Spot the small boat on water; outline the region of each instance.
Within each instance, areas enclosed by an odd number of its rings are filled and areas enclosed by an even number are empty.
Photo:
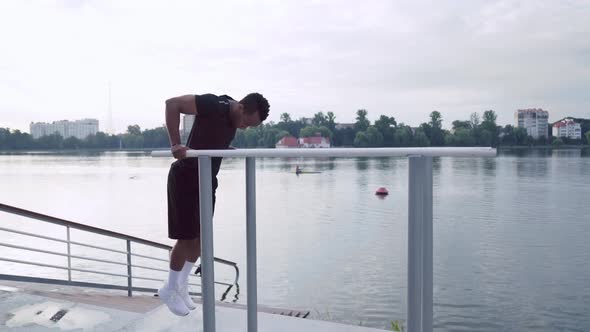
[[[295,172],[295,174],[299,175],[300,174],[319,174],[322,172],[316,171],[307,171],[302,169],[298,166],[297,165]]]

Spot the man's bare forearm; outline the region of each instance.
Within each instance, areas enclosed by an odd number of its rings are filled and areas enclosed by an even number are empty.
[[[165,114],[166,126],[168,133],[171,146],[181,143],[180,138],[179,126],[180,124],[180,111],[177,103],[168,101],[167,100],[166,105]]]

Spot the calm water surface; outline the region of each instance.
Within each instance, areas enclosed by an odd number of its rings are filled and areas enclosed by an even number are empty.
[[[443,158],[435,160],[434,181],[434,298],[435,330],[443,331],[590,331],[590,152],[577,150],[535,151],[504,151],[496,159]],[[280,307],[311,309],[316,318],[383,328],[390,326],[390,321],[405,319],[407,234],[407,160],[403,158],[351,159],[265,159],[257,161],[258,262],[259,303]],[[0,202],[169,244],[166,220],[166,178],[170,160],[152,158],[144,153],[106,152],[85,154],[36,154],[0,155]],[[215,219],[215,256],[238,262],[242,272],[240,294],[230,293],[226,301],[246,302],[245,207],[244,160],[227,158],[222,167]],[[0,213],[2,225],[64,238],[63,228]],[[1,272],[50,277],[65,277],[65,272],[0,262]],[[0,231],[1,241],[63,251],[65,245],[37,240]],[[65,259],[43,254],[24,257],[22,253],[0,246],[0,256],[26,258],[45,263],[65,265]],[[124,243],[73,231],[72,239],[124,249]],[[124,272],[122,267],[74,259],[74,267]],[[232,270],[218,265],[215,277],[231,281]],[[292,173],[297,164],[308,170],[322,171],[318,174],[296,175]],[[73,254],[110,256],[104,253],[73,247]],[[391,190],[388,197],[380,199],[373,194],[381,185]],[[73,273],[77,280],[103,280],[90,274]],[[160,278],[166,275],[137,270],[133,272]],[[109,281],[124,284],[125,280],[115,278]],[[137,250],[156,255],[138,245]],[[124,261],[124,257],[113,255],[113,259]],[[159,284],[147,282],[143,285],[154,287]],[[217,297],[224,291],[217,288]]]

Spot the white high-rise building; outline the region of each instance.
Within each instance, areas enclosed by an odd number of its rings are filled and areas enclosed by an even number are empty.
[[[552,133],[554,137],[564,137],[574,139],[582,139],[581,128],[581,124],[576,122],[572,119],[564,119],[560,121],[553,124],[552,129]]]
[[[39,122],[30,124],[30,132],[32,137],[36,139],[43,136],[46,136],[57,133],[64,138],[75,137],[79,139],[83,139],[90,135],[97,134],[100,122],[96,119],[83,119],[81,120],[71,121],[65,120],[55,121],[51,123],[47,123]]]
[[[532,137],[536,139],[548,136],[548,112],[541,109],[520,109],[515,112],[515,117],[516,127],[523,128],[527,129],[527,134]]]

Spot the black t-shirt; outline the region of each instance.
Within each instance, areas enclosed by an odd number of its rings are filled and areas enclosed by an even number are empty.
[[[227,95],[218,96],[211,94],[195,95],[197,114],[187,141],[187,146],[193,149],[201,150],[228,149],[236,133],[236,129],[231,121],[230,114],[230,101],[236,101]],[[219,171],[222,159],[216,156],[212,161],[213,188],[217,188],[217,182],[216,177]]]

